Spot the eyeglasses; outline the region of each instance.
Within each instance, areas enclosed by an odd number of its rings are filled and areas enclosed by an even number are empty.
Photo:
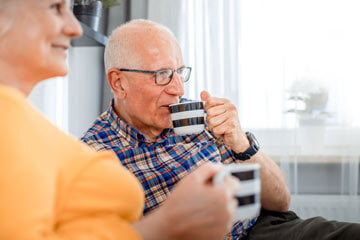
[[[186,82],[189,80],[191,72],[191,67],[180,67],[182,68],[174,69],[162,69],[155,71],[140,70],[134,69],[126,69],[122,68],[117,70],[123,71],[143,73],[154,74],[155,78],[155,83],[158,85],[163,85],[161,86],[168,85],[171,81],[175,72],[176,72],[180,78],[182,82]]]

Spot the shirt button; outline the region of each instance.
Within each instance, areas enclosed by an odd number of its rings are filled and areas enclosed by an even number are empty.
[[[191,141],[190,137],[186,137],[185,140],[186,143],[190,143]]]

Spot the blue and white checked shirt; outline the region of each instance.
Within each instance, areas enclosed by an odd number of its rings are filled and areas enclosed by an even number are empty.
[[[108,110],[99,116],[81,140],[97,151],[107,150],[111,150],[116,153],[122,164],[132,172],[138,179],[141,183],[145,193],[145,201],[144,214],[156,209],[167,197],[177,182],[193,170],[206,161],[230,163],[235,161],[231,150],[223,144],[217,145],[214,137],[207,131],[198,134],[183,136],[175,135],[173,129],[166,129],[156,138],[155,142],[148,141],[143,134],[119,118],[114,111],[112,103]],[[237,239],[252,226],[255,224],[257,218],[244,222],[237,222],[225,239]]]

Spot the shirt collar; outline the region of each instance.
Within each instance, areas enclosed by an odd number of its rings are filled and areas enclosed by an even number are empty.
[[[128,141],[132,146],[138,145],[138,143],[154,143],[146,139],[145,135],[144,135],[139,131],[133,127],[128,124],[117,115],[114,109],[114,100],[112,99],[110,103],[110,105],[107,111],[108,115],[108,117],[111,127],[116,130],[116,132]],[[155,142],[161,142],[167,139],[169,136],[174,135],[174,133],[173,129],[164,129],[162,133],[156,138]]]

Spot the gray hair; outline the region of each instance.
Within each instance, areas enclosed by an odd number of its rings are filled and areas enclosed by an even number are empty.
[[[12,26],[12,24],[16,15],[15,13],[14,15],[14,10],[16,9],[16,5],[19,4],[17,1],[11,0],[0,0],[0,17],[3,18],[2,23],[0,26],[0,39]]]
[[[107,73],[109,69],[118,67],[125,68],[133,68],[143,64],[141,56],[138,55],[136,50],[137,48],[136,44],[134,44],[134,39],[136,39],[136,35],[142,34],[138,38],[144,37],[144,32],[148,32],[147,37],[151,37],[155,34],[154,32],[167,34],[171,38],[177,43],[177,41],[174,35],[171,30],[163,25],[157,23],[149,20],[139,19],[135,19],[124,24],[114,30],[110,36],[107,44],[105,48],[104,60],[105,64],[105,69]]]

